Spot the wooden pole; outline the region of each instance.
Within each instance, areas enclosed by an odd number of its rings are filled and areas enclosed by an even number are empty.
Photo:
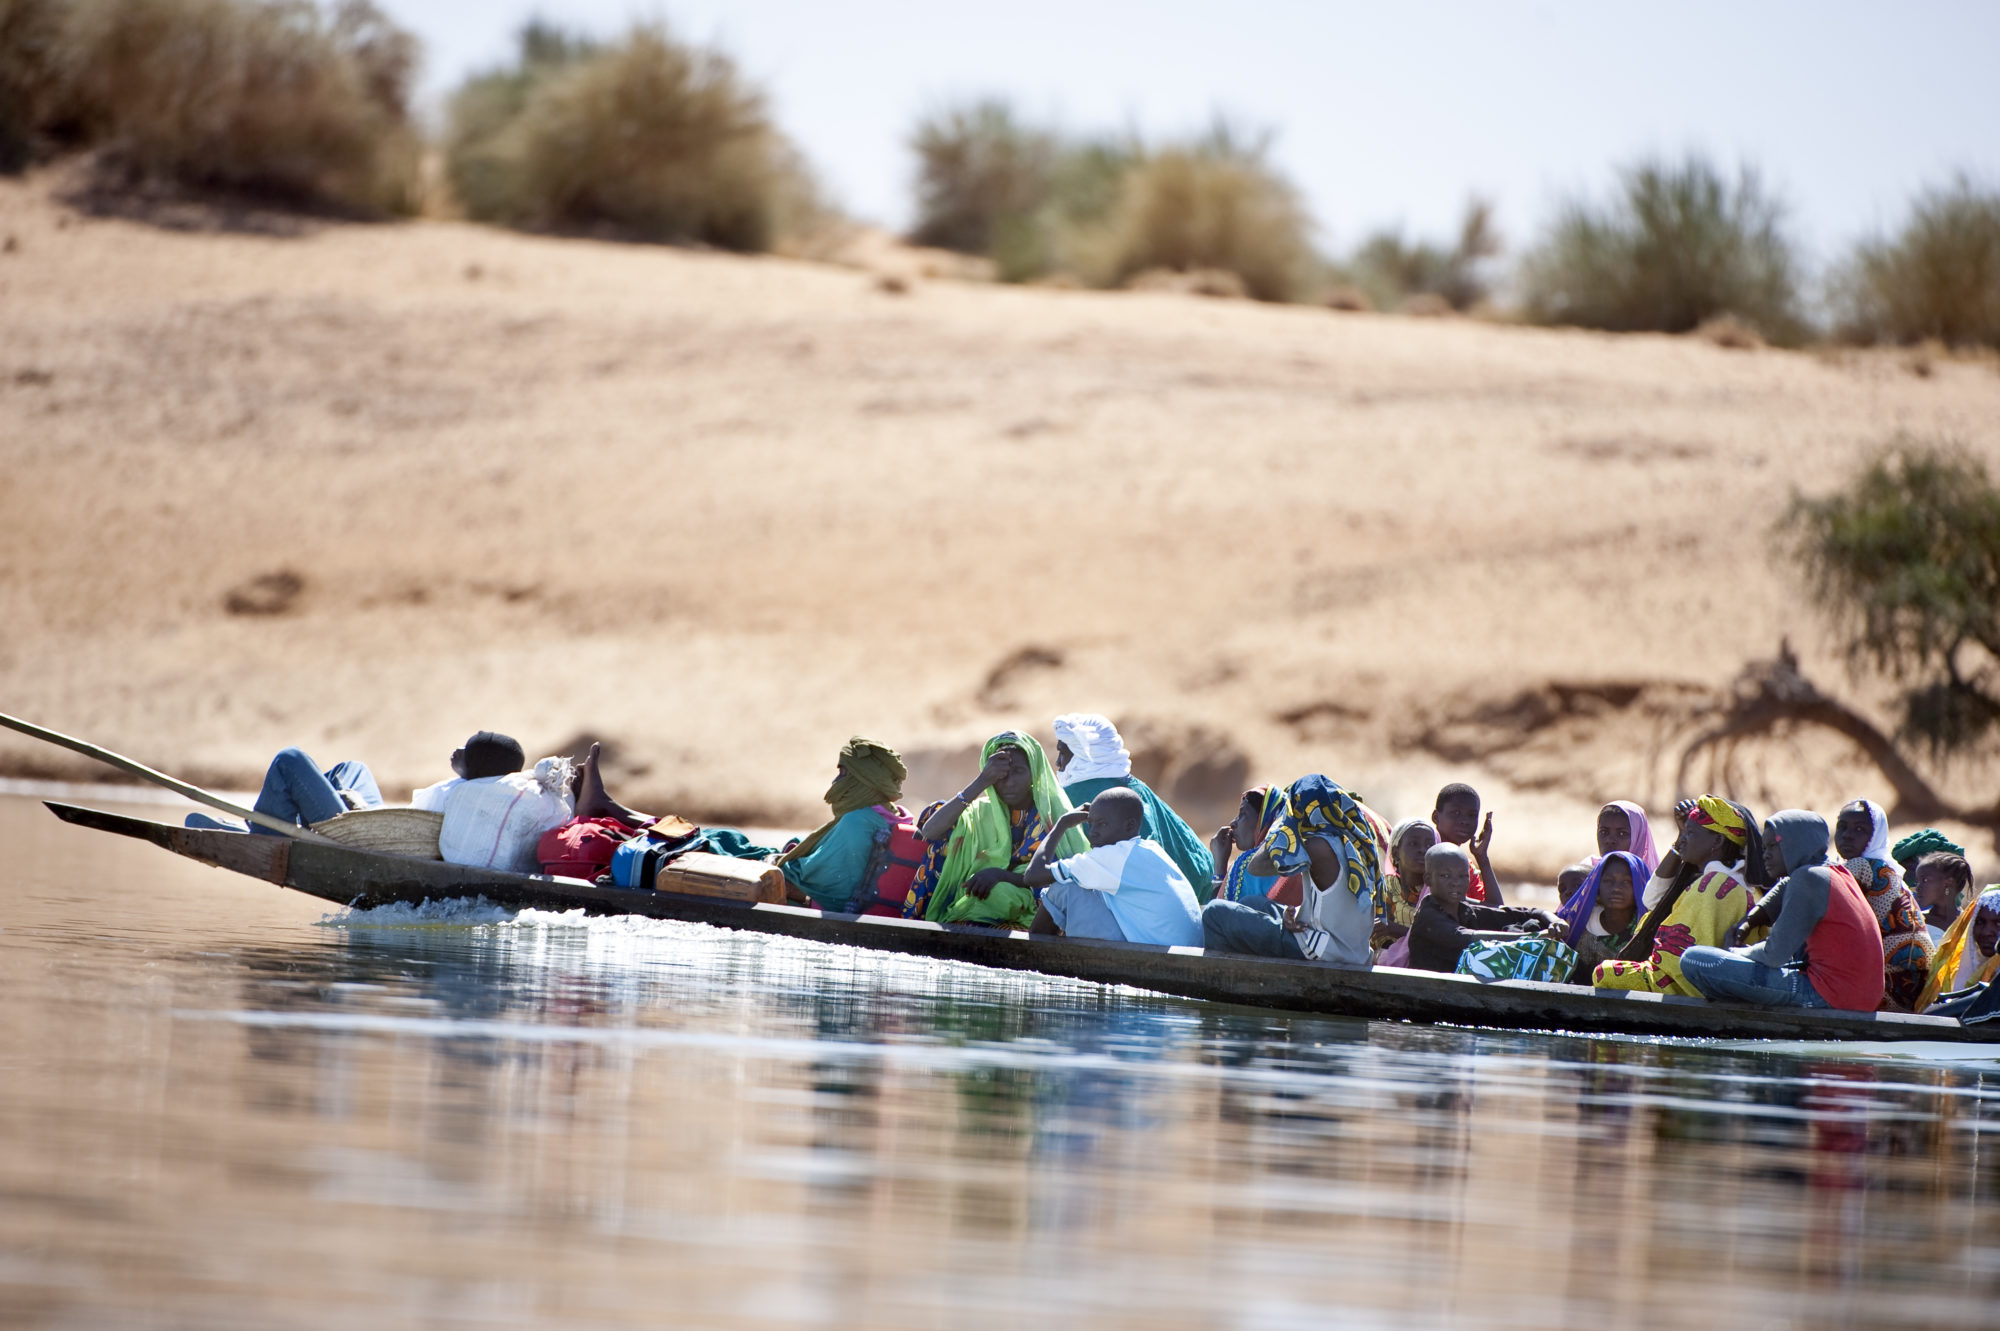
[[[275,832],[298,839],[326,843],[329,839],[251,808],[246,808],[99,746],[36,725],[0,712],[0,725],[73,751],[173,791],[191,800],[240,817]]]

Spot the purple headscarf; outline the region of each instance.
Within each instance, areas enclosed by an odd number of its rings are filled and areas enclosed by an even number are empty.
[[[1645,868],[1645,876],[1635,879],[1636,890],[1643,891],[1644,885],[1652,876],[1657,867],[1660,856],[1656,849],[1648,817],[1640,806],[1630,801],[1618,800],[1609,805],[1626,812],[1631,830],[1629,852],[1640,860]]]
[[[1569,925],[1564,941],[1573,947],[1580,941],[1596,908],[1599,886],[1606,866],[1614,860],[1624,860],[1632,877],[1635,911],[1644,912],[1641,903],[1645,884],[1650,876],[1640,858],[1631,852],[1617,851],[1604,856],[1591,870],[1584,883],[1557,911],[1558,918]]]

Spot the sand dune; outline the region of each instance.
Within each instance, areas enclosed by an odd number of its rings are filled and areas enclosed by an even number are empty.
[[[1881,697],[1843,675],[1819,617],[1773,549],[1769,526],[1794,488],[1825,489],[1897,430],[1954,435],[2000,463],[2000,373],[1972,361],[1912,373],[1907,357],[1724,350],[1690,338],[1605,336],[1152,295],[1076,293],[921,280],[899,295],[854,268],[517,236],[442,222],[219,233],[76,215],[53,200],[47,180],[0,184],[0,350],[0,695],[6,707],[197,776],[243,784],[279,745],[371,760],[390,788],[427,782],[467,731],[492,725],[546,751],[587,733],[616,741],[616,778],[641,801],[711,818],[808,821],[840,741],[865,731],[913,755],[918,799],[966,779],[965,751],[991,732],[1086,708],[1117,716],[1205,822],[1242,780],[1328,770],[1393,814],[1423,810],[1441,780],[1473,779],[1499,814],[1501,866],[1543,872],[1588,847],[1594,803],[1623,795],[1665,808],[1690,717],[1743,667],[1789,637],[1812,676],[1870,707]],[[1744,750],[1732,770],[1747,797],[1831,805],[1882,784],[1846,744],[1807,734]],[[83,774],[74,763],[0,737],[6,771]],[[1994,764],[1953,771],[1951,790],[1991,796]]]

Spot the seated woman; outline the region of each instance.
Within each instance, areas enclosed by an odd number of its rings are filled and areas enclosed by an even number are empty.
[[[1823,817],[1800,809],[1777,812],[1764,827],[1766,872],[1784,877],[1747,918],[1771,925],[1768,939],[1749,948],[1690,947],[1681,956],[1682,977],[1703,998],[1773,1007],[1829,1008],[1862,1012],[1876,1011],[1885,997],[1880,928],[1857,882],[1844,865],[1828,862],[1830,830]],[[1732,928],[1732,941],[1743,925]]]
[[[1567,928],[1563,939],[1579,956],[1568,983],[1589,984],[1598,965],[1614,959],[1635,933],[1642,917],[1638,904],[1640,886],[1651,876],[1640,856],[1615,850],[1605,855],[1590,871],[1579,888],[1556,912]]]
[[[1923,1012],[1945,996],[1991,981],[2000,969],[2000,887],[1989,887],[1961,912],[1936,950],[1933,972],[1920,994],[1915,1008]]]
[[[1204,902],[1211,896],[1218,865],[1191,827],[1146,783],[1131,775],[1131,760],[1114,725],[1101,714],[1071,713],[1056,717],[1053,728],[1057,739],[1056,760],[1057,776],[1071,805],[1081,807],[1109,788],[1122,787],[1136,791],[1146,806],[1146,819],[1142,835],[1161,846]]]
[[[362,762],[347,759],[322,772],[311,757],[298,748],[286,748],[273,757],[253,808],[282,822],[308,827],[354,809],[381,807],[384,801],[370,769]],[[413,793],[412,807],[441,812],[449,792],[466,780],[500,776],[520,771],[526,758],[518,740],[489,731],[480,731],[450,755],[450,765],[456,776]],[[186,815],[187,827],[242,831],[240,824],[199,812]],[[264,835],[281,835],[263,824],[252,823],[247,830]]]
[[[879,835],[888,827],[889,811],[901,797],[906,768],[895,750],[856,735],[840,750],[836,776],[823,797],[833,817],[780,854],[775,861],[785,878],[788,899],[839,912],[858,909],[856,900],[870,884],[866,881]]]
[[[1627,852],[1638,858],[1644,866],[1645,874],[1641,884],[1655,872],[1659,860],[1648,817],[1639,805],[1630,801],[1615,801],[1602,806],[1598,817],[1596,832],[1597,852],[1585,863],[1592,868],[1611,852]]]
[[[1277,876],[1248,874],[1249,860],[1262,843],[1283,808],[1285,791],[1282,786],[1262,786],[1243,792],[1235,820],[1219,829],[1208,847],[1216,870],[1210,885],[1209,899],[1237,902],[1265,900],[1282,880]]]
[[[1448,973],[1455,972],[1467,947],[1482,941],[1515,939],[1524,933],[1555,929],[1558,921],[1545,911],[1523,907],[1487,906],[1466,900],[1474,869],[1470,855],[1460,846],[1448,843],[1432,846],[1425,857],[1425,879],[1428,889],[1409,929],[1409,963],[1413,968]]]
[[[1875,915],[1883,940],[1885,975],[1885,1009],[1913,1012],[1931,973],[1935,947],[1914,893],[1905,882],[1901,868],[1890,860],[1887,814],[1873,800],[1849,802],[1836,816],[1833,837],[1836,854],[1857,882]]]
[[[1114,787],[1060,818],[1022,876],[1028,886],[1041,892],[1030,932],[1165,946],[1199,947],[1202,942],[1201,907],[1181,872],[1160,846],[1141,835],[1147,806],[1135,791]],[[1087,824],[1089,851],[1057,860],[1052,853],[1055,844],[1078,824]]]
[[[1024,929],[1032,922],[1039,895],[1023,879],[1024,872],[1057,823],[1071,808],[1039,743],[1030,736],[1010,731],[995,736],[983,746],[981,774],[958,795],[926,807],[919,819],[920,831],[929,845],[904,907],[903,916],[944,923],[965,922]],[[1078,855],[1089,848],[1086,838],[1072,826],[1055,838],[1057,856]]]
[[[1245,873],[1261,876],[1303,874],[1300,906],[1282,905],[1274,900],[1212,901],[1203,909],[1204,946],[1210,950],[1363,966],[1369,964],[1374,897],[1380,889],[1383,856],[1379,832],[1367,810],[1352,794],[1323,775],[1301,777],[1287,790],[1283,807],[1261,847],[1248,858]]]
[[[1673,848],[1663,857],[1640,902],[1648,913],[1615,958],[1598,964],[1589,981],[1596,987],[1698,996],[1681,974],[1680,957],[1691,945],[1720,946],[1753,905],[1753,888],[1764,882],[1761,843],[1748,810],[1711,794],[1697,799]]]
[[[1391,869],[1384,877],[1371,934],[1371,946],[1377,950],[1378,964],[1400,965],[1407,964],[1407,946],[1396,948],[1396,943],[1405,939],[1426,891],[1425,863],[1428,850],[1439,841],[1437,829],[1427,818],[1416,817],[1403,820],[1392,828],[1388,838]]]

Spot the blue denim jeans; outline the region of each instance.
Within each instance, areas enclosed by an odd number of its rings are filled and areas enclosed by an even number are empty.
[[[1807,978],[1803,964],[1795,964],[1779,969],[1761,964],[1744,955],[1721,948],[1698,946],[1687,949],[1680,958],[1683,977],[1706,998],[1775,1007],[1830,1008],[1830,1004],[1820,995]]]
[[[1066,937],[1126,941],[1124,933],[1111,909],[1105,893],[1084,888],[1059,880],[1044,889],[1040,901]]]
[[[299,825],[308,825],[335,817],[350,808],[339,792],[354,791],[362,807],[378,807],[384,802],[369,767],[357,761],[344,761],[322,772],[308,754],[297,748],[286,748],[273,758],[254,808],[277,819]],[[240,830],[239,825],[199,813],[187,815],[186,826]],[[253,823],[248,830],[261,834],[278,834]]]
[[[1202,909],[1204,944],[1206,950],[1302,960],[1304,955],[1296,936],[1285,929],[1282,923],[1282,906],[1267,899],[1259,899],[1253,902],[1212,901]]]

